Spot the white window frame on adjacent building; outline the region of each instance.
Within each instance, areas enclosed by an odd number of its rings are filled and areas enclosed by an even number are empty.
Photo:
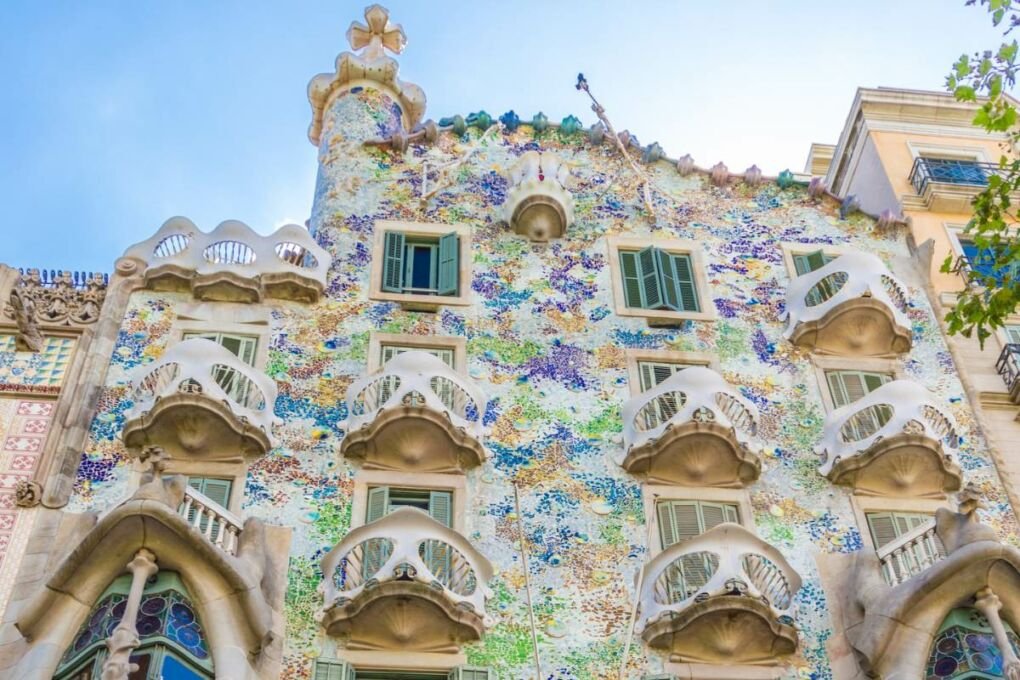
[[[677,322],[687,320],[712,320],[716,318],[715,308],[706,274],[702,245],[694,241],[653,239],[610,236],[607,240],[608,253],[615,311],[618,316],[647,318],[651,325],[676,325]],[[677,311],[666,309],[654,309],[628,306],[624,288],[623,275],[620,259],[620,252],[631,252],[645,250],[649,245],[672,255],[686,255],[690,262],[694,292],[698,307],[698,311]]]
[[[470,305],[472,247],[470,227],[463,224],[448,225],[444,224],[380,220],[375,222],[370,272],[369,299],[396,302],[409,309],[434,311],[441,306]],[[402,234],[405,238],[421,238],[437,240],[455,234],[458,244],[456,294],[451,295],[427,294],[387,290],[383,280],[386,269],[386,233]]]

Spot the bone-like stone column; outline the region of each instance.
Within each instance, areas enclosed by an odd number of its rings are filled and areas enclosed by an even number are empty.
[[[993,631],[997,643],[1003,655],[1003,667],[1007,680],[1020,680],[1020,660],[1015,653],[1009,640],[1004,626],[999,614],[1002,604],[1000,599],[988,586],[979,590],[975,597],[975,607],[984,615]]]
[[[138,665],[130,662],[130,654],[140,643],[137,634],[136,622],[141,599],[147,579],[158,571],[155,554],[143,548],[136,553],[133,560],[126,565],[132,575],[132,581],[123,617],[106,643],[110,655],[102,666],[101,680],[128,680],[129,673],[138,670]]]

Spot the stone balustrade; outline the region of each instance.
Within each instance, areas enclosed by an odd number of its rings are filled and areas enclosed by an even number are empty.
[[[260,302],[264,297],[312,302],[316,301],[324,290],[331,257],[314,240],[305,228],[294,224],[285,225],[269,236],[261,236],[242,222],[231,220],[223,222],[210,233],[201,232],[191,220],[176,216],[164,223],[154,236],[129,248],[122,257],[144,262],[143,276],[147,286],[159,290],[190,290],[198,299],[247,302]]]
[[[795,344],[837,354],[853,356],[871,356],[907,352],[912,344],[911,323],[907,317],[908,299],[906,286],[891,274],[881,259],[871,253],[851,252],[839,256],[818,269],[796,277],[789,283],[786,306],[788,324],[785,335]]]
[[[146,445],[161,445],[173,455],[203,455],[209,459],[265,454],[273,445],[272,427],[280,421],[272,412],[277,394],[275,383],[264,374],[243,362],[231,352],[213,341],[197,338],[179,342],[168,349],[160,359],[137,369],[132,378],[132,405],[127,411],[122,437],[129,447],[136,448]]]
[[[485,429],[482,422],[486,401],[480,390],[466,377],[453,370],[437,357],[424,351],[409,351],[397,355],[378,371],[356,380],[347,391],[349,418],[340,425],[347,433],[340,447],[344,455],[365,460],[370,466],[387,469],[430,471],[453,471],[479,464],[486,459],[482,443]]]
[[[885,384],[856,401],[833,411],[827,415],[819,452],[826,459],[818,471],[836,483],[851,485],[856,489],[881,494],[938,495],[961,488],[962,476],[956,454],[958,435],[953,418],[935,403],[932,394],[923,387],[909,380],[896,380]]]
[[[882,574],[889,585],[896,586],[923,572],[937,562],[945,558],[946,552],[936,533],[936,525],[934,520],[917,527],[878,549],[877,553],[881,566]]]
[[[654,648],[666,649],[689,660],[710,661],[726,660],[743,663],[752,663],[795,651],[797,638],[794,626],[794,597],[802,581],[779,551],[737,524],[725,523],[694,538],[672,545],[653,558],[644,568],[640,597],[639,625],[644,639]]]
[[[492,621],[485,611],[486,600],[493,596],[488,584],[493,574],[491,565],[464,537],[417,508],[402,507],[378,520],[350,531],[323,559],[321,565],[324,576],[320,588],[324,601],[320,619],[331,633],[345,632],[371,639],[360,641],[367,646],[384,639],[414,637],[406,644],[421,649],[433,649],[433,639],[445,641],[438,644],[448,644],[450,639],[477,639]],[[398,622],[392,614],[396,602],[407,603]],[[418,631],[412,636],[406,635],[409,630]]]
[[[634,397],[624,404],[622,411],[624,455],[621,465],[631,473],[645,473],[651,478],[673,483],[724,486],[744,485],[756,479],[760,471],[760,460],[751,443],[757,428],[758,412],[755,406],[712,369],[696,366],[683,369],[653,388]]]
[[[243,524],[238,517],[194,488],[187,487],[184,492],[184,500],[179,508],[178,512],[191,526],[208,540],[228,554],[235,555]]]

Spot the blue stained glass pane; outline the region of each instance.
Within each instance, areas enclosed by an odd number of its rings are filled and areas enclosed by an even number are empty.
[[[167,654],[164,658],[160,677],[164,680],[203,680],[204,676],[197,673],[188,667],[183,662]]]
[[[166,599],[161,596],[156,596],[154,597],[148,597],[141,603],[139,611],[143,614],[151,616],[157,616],[162,612],[166,605]]]
[[[187,625],[194,622],[196,618],[193,611],[190,608],[183,604],[178,602],[173,605],[171,609],[171,615],[174,622],[178,625]]]
[[[136,624],[137,633],[141,637],[149,637],[160,632],[162,628],[162,622],[160,618],[151,616],[139,615]]]

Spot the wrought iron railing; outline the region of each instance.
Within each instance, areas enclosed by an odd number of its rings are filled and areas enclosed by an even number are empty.
[[[1012,393],[1020,387],[1020,343],[1009,343],[1004,346],[996,364],[996,370],[1005,383],[1008,390]]]
[[[919,195],[924,195],[931,182],[978,187],[987,185],[989,177],[1001,172],[999,165],[994,163],[955,159],[945,159],[918,157],[914,162],[909,178],[912,185]]]

